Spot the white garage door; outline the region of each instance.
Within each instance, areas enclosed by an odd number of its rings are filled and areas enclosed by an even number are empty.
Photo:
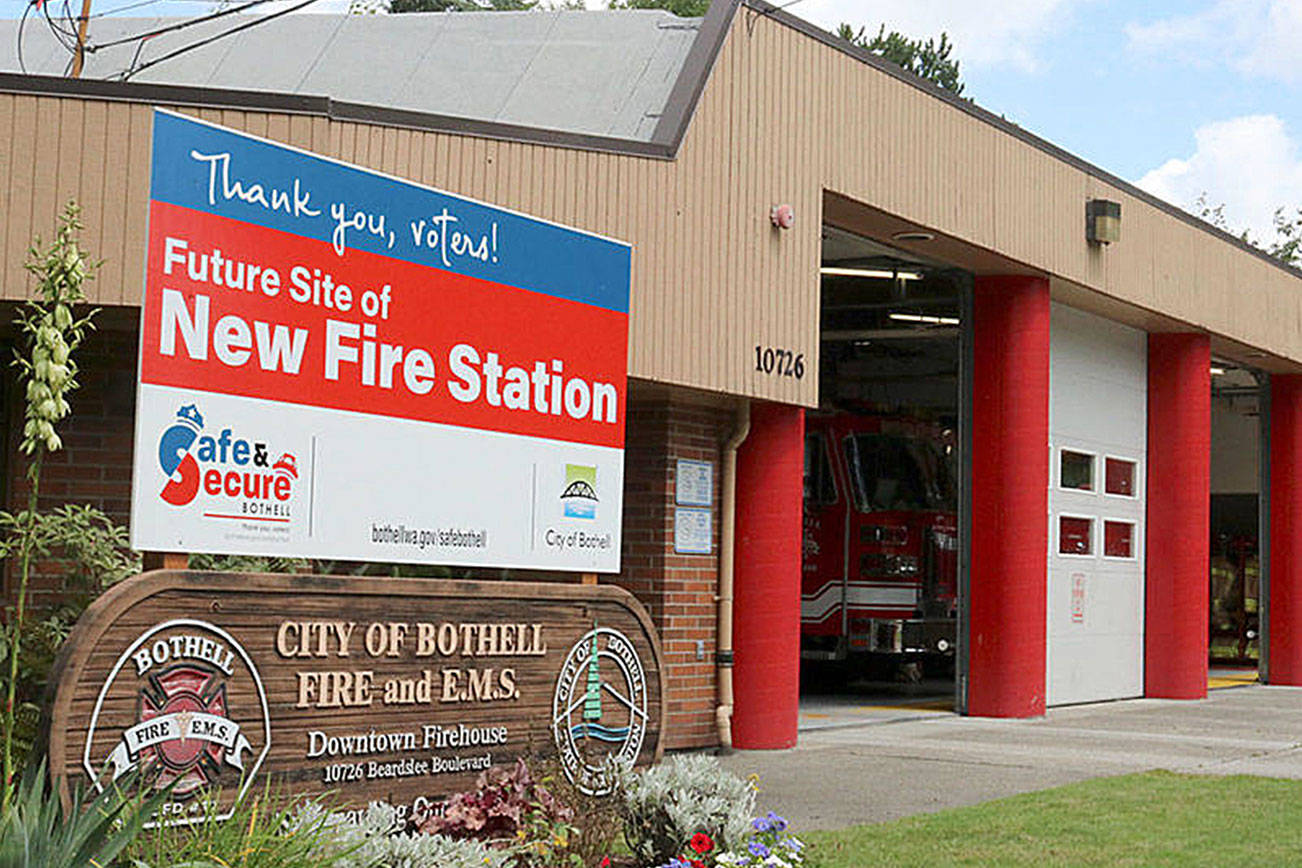
[[[1050,413],[1050,547],[1048,565],[1047,704],[1056,705],[1140,696],[1143,690],[1145,460],[1147,417],[1147,334],[1061,305],[1054,305],[1051,322]]]

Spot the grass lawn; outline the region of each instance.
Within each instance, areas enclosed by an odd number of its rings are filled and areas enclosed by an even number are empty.
[[[1243,776],[1227,777],[1151,772],[1100,779],[898,821],[802,835],[809,842],[810,868],[866,868],[870,866],[1005,865],[1139,865],[1278,866],[1302,864],[1302,782]]]

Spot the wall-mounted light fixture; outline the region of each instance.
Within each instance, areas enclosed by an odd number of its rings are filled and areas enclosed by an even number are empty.
[[[784,230],[789,229],[794,225],[795,217],[794,208],[788,204],[776,204],[771,207],[770,214],[770,218],[772,225],[776,228]]]
[[[1120,224],[1121,214],[1120,203],[1102,199],[1091,199],[1086,202],[1086,230],[1087,240],[1092,243],[1106,245],[1120,240]]]

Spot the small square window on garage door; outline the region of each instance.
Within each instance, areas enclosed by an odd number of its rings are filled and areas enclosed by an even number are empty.
[[[1137,474],[1137,462],[1109,456],[1105,460],[1105,494],[1123,496],[1132,498],[1137,496],[1136,478]]]
[[[1090,492],[1095,491],[1094,474],[1095,456],[1091,454],[1067,449],[1061,449],[1059,457],[1059,488],[1079,491]]]
[[[1063,555],[1086,556],[1092,556],[1094,552],[1093,543],[1093,532],[1094,520],[1088,517],[1072,516],[1063,515],[1058,518],[1058,552]]]
[[[1104,520],[1104,558],[1129,559],[1135,558],[1135,524],[1131,522],[1108,520]]]

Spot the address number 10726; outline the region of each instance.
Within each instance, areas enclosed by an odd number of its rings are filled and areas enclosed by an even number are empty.
[[[770,376],[791,377],[797,379],[802,379],[805,373],[805,363],[804,354],[781,348],[755,345],[755,357],[756,371]]]

